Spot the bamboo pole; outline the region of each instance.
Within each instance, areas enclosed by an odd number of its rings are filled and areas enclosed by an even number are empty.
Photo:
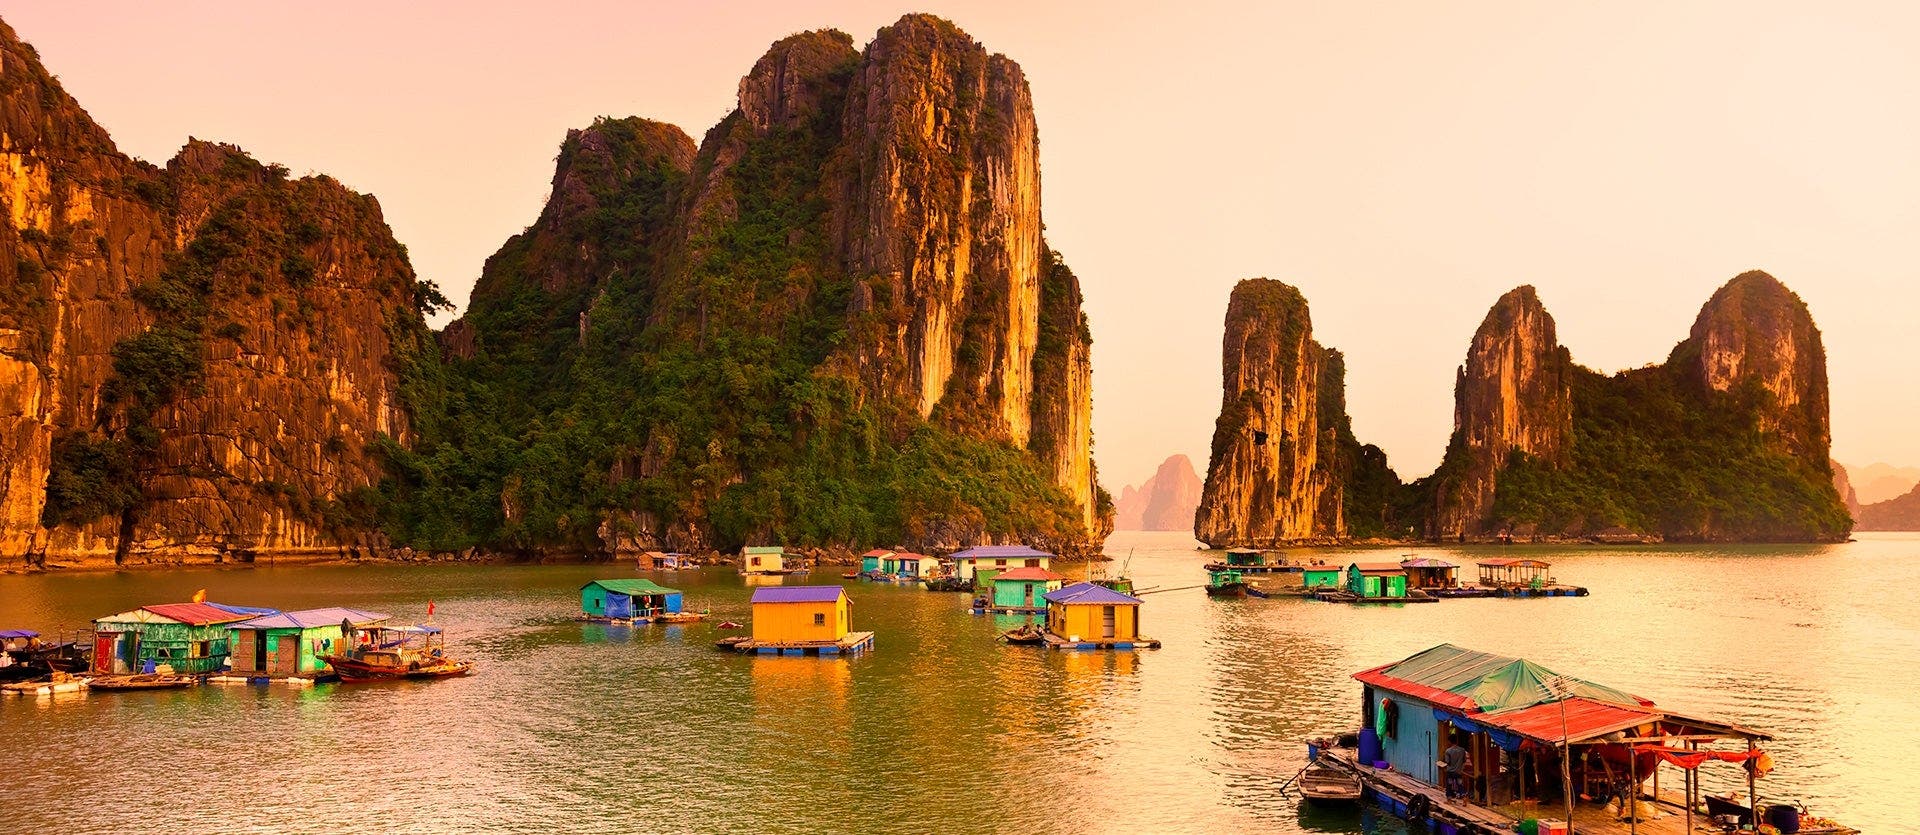
[[[1759,806],[1757,799],[1756,770],[1753,757],[1755,748],[1753,738],[1747,738],[1748,758],[1746,762],[1747,778],[1749,792],[1748,796],[1752,830],[1757,832],[1761,823],[1760,818]]]

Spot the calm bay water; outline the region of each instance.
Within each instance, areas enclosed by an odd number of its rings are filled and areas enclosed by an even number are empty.
[[[0,832],[235,831],[391,832],[1237,831],[1402,833],[1397,820],[1377,812],[1308,811],[1277,787],[1304,763],[1304,737],[1355,724],[1359,689],[1349,675],[1443,642],[1520,656],[1682,707],[1771,729],[1779,768],[1761,789],[1873,832],[1906,831],[1920,818],[1920,785],[1907,761],[1920,739],[1910,715],[1920,703],[1920,535],[1865,534],[1841,546],[1599,549],[1419,547],[1418,553],[1466,563],[1485,555],[1539,555],[1592,597],[1543,600],[1461,600],[1401,607],[1348,607],[1294,599],[1210,601],[1197,588],[1146,595],[1141,628],[1166,648],[1136,653],[1063,653],[999,646],[993,633],[1018,621],[968,616],[964,596],[849,580],[857,629],[877,632],[877,651],[858,659],[752,658],[715,651],[713,625],[625,628],[572,622],[579,584],[598,577],[637,575],[630,566],[339,566],[0,576],[0,628],[78,629],[93,617],[208,590],[211,600],[289,609],[344,604],[418,621],[431,598],[456,654],[481,662],[471,679],[363,687],[207,687],[187,691],[0,699],[0,756],[11,782],[47,787],[39,802],[0,799]],[[1184,534],[1119,533],[1109,541],[1141,588],[1201,583],[1203,558]],[[726,569],[650,574],[722,619],[747,620],[748,586]],[[842,583],[835,568],[807,582]]]

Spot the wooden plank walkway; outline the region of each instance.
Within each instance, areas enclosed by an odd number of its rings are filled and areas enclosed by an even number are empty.
[[[758,655],[805,656],[834,656],[859,654],[873,649],[875,632],[850,632],[839,641],[825,642],[791,643],[756,642],[749,639],[721,645],[739,652]]]
[[[1159,649],[1161,643],[1157,640],[1139,636],[1130,641],[1120,641],[1105,638],[1097,639],[1082,638],[1077,641],[1072,641],[1048,631],[1043,636],[1043,640],[1048,648],[1058,650],[1088,650],[1109,649],[1118,650]]]

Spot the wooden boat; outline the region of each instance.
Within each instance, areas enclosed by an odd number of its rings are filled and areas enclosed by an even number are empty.
[[[73,692],[87,689],[91,678],[74,676],[64,672],[55,671],[47,678],[31,681],[21,681],[0,685],[0,691],[12,695],[50,695],[58,693]]]
[[[1039,645],[1044,643],[1045,631],[1032,624],[1026,624],[1002,633],[998,638],[1005,643],[1015,645]]]
[[[1270,597],[1270,594],[1250,584],[1245,588],[1247,596],[1264,599]]]
[[[350,649],[343,653],[322,656],[342,683],[362,683],[411,679],[427,679],[466,676],[472,671],[473,663],[446,656],[444,652],[444,634],[439,627],[421,625],[404,627],[377,626],[343,631]]]
[[[928,578],[923,581],[928,591],[943,592],[965,592],[972,591],[972,581],[950,576]]]
[[[708,612],[686,612],[671,612],[659,614],[652,619],[655,624],[675,624],[697,622],[705,620],[708,616]]]
[[[1302,795],[1309,801],[1324,803],[1355,803],[1362,798],[1362,788],[1358,776],[1345,771],[1321,765],[1317,762],[1308,767],[1297,781]]]
[[[1224,598],[1244,598],[1248,596],[1248,585],[1238,570],[1217,570],[1209,572],[1209,582],[1205,588],[1206,594],[1211,597]]]
[[[201,682],[197,677],[158,672],[127,675],[115,675],[98,677],[89,682],[88,689],[112,691],[128,691],[178,689],[196,686]]]

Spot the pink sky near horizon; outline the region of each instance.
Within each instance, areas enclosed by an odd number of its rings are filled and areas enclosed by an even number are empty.
[[[1451,429],[1453,373],[1488,306],[1513,285],[1535,284],[1577,362],[1609,371],[1663,360],[1714,288],[1745,269],[1767,269],[1809,302],[1829,353],[1835,457],[1850,464],[1920,464],[1920,352],[1912,349],[1920,286],[1920,8],[1905,4],[1590,4],[1517,2],[1352,4],[916,3],[573,4],[537,7],[498,3],[189,4],[0,2],[2,15],[127,153],[161,164],[190,136],[239,144],[260,159],[328,175],[376,196],[418,271],[463,303],[485,258],[538,215],[562,136],[599,115],[641,115],[677,124],[697,139],[732,108],[738,80],[773,40],[800,29],[842,28],[860,45],[907,10],[939,13],[1026,69],[1040,123],[1047,237],[1082,277],[1094,336],[1096,457],[1110,489],[1143,481],[1169,453],[1186,453],[1203,469],[1219,398],[1220,325],[1233,282],[1265,275],[1300,286],[1312,305],[1316,338],[1348,355],[1348,406],[1361,441],[1381,444],[1405,479],[1435,466]]]

